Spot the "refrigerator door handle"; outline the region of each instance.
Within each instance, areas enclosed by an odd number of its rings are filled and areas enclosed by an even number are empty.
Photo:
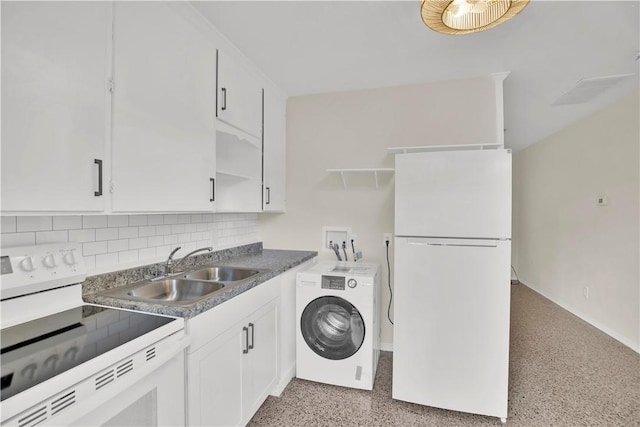
[[[497,247],[497,240],[493,239],[461,239],[439,238],[408,238],[407,244],[412,245],[435,246],[469,247]]]

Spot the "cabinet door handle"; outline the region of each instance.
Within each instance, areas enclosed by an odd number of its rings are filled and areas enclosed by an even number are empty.
[[[249,323],[249,327],[251,331],[251,340],[249,346],[248,344],[248,348],[249,350],[254,348],[254,325],[253,323]]]
[[[212,202],[216,201],[215,200],[215,178],[210,178],[211,188],[211,197],[209,201]]]
[[[222,102],[221,109],[222,111],[226,110],[227,106],[227,92],[226,88],[221,88],[222,96]]]
[[[266,205],[269,205],[270,203],[270,187],[266,187],[267,194],[267,198]]]
[[[245,345],[243,349],[243,354],[247,354],[249,350],[249,338],[248,329],[247,327],[243,327],[243,331],[245,336]]]
[[[94,164],[98,164],[98,191],[95,191],[94,194],[95,198],[103,195],[103,167],[102,169],[103,164],[102,160],[98,159],[94,159]]]

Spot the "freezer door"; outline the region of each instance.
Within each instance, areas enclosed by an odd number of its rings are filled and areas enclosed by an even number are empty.
[[[405,154],[396,155],[395,176],[395,236],[424,236],[490,238],[511,238],[512,158],[510,150],[480,150],[478,151],[453,151]]]
[[[395,238],[394,313],[393,398],[405,401],[441,408],[505,418],[507,414],[510,294],[510,241],[470,239],[466,240],[442,239]]]

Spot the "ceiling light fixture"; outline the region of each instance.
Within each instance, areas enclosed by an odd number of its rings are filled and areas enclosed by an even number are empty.
[[[421,17],[425,24],[435,31],[446,34],[464,34],[482,31],[492,28],[508,20],[523,10],[530,0],[422,0],[421,9]]]

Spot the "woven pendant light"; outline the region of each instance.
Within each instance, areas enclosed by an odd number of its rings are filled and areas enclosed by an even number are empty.
[[[426,25],[435,31],[446,34],[464,34],[483,31],[503,23],[523,10],[530,0],[422,0],[421,9],[422,19]]]

